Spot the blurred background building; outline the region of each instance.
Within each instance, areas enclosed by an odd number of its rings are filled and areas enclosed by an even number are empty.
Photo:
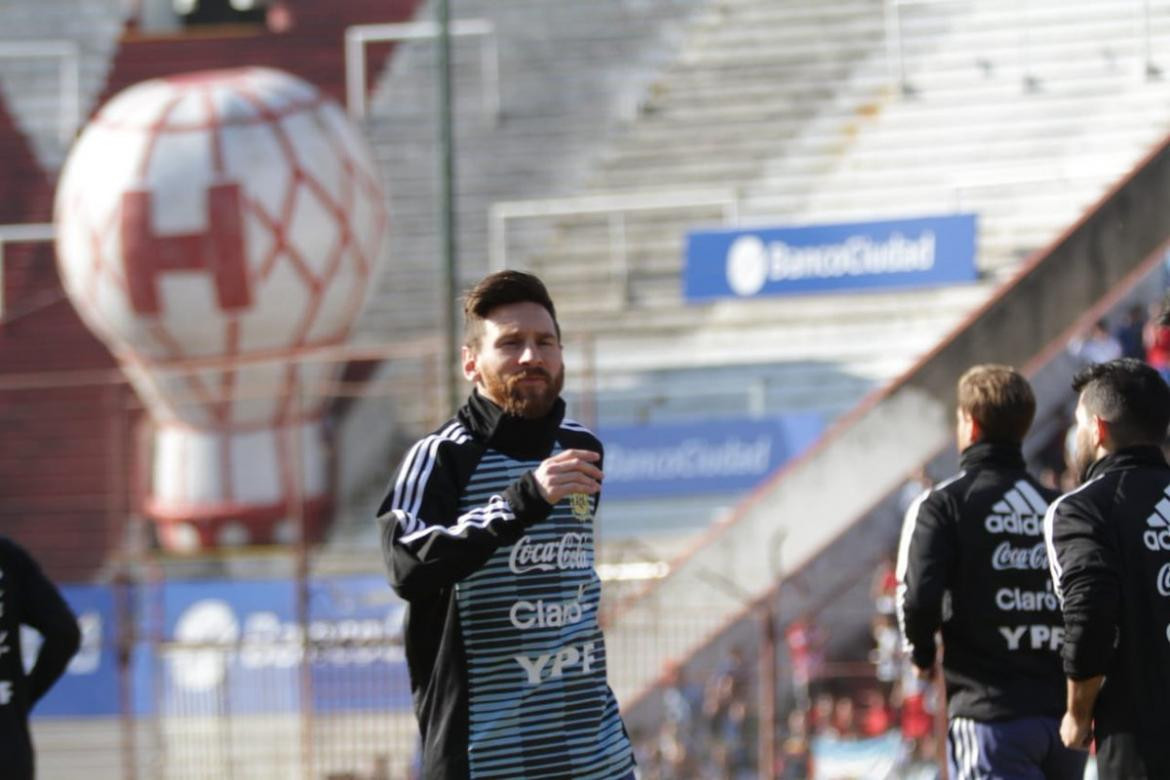
[[[1040,407],[1027,453],[1037,473],[1067,487],[1063,454],[1076,366],[1124,351],[1167,369],[1170,336],[1149,320],[1166,292],[1170,202],[1169,2],[1147,0],[454,0],[450,5],[456,288],[500,267],[532,269],[550,284],[565,334],[569,414],[597,431],[607,446],[606,493],[597,525],[611,679],[639,748],[643,778],[937,777],[939,692],[904,682],[891,610],[891,559],[902,513],[916,493],[953,470],[953,385],[977,361],[1016,364],[1033,379]],[[85,649],[34,721],[43,777],[411,777],[416,734],[399,640],[402,606],[384,584],[374,510],[405,447],[449,415],[437,4],[395,0],[16,0],[0,8],[0,530],[28,547],[65,589],[85,628]],[[174,196],[189,179],[237,193],[239,225],[207,201]],[[246,256],[240,284],[215,287],[227,246]],[[252,311],[262,304],[283,343],[248,338]],[[201,132],[209,171],[180,167]],[[108,196],[112,205],[88,223],[73,205]],[[161,103],[118,103],[148,79]],[[321,332],[295,313],[337,312]],[[94,131],[111,144],[80,165]],[[264,136],[234,141],[232,128],[264,126]],[[304,286],[267,284],[287,266]],[[287,85],[258,97],[251,79]]]

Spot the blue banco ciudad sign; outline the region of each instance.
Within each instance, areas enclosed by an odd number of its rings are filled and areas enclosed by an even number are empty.
[[[976,275],[976,217],[972,213],[885,221],[794,227],[741,227],[691,231],[687,234],[684,279],[685,299],[692,301],[866,289],[928,286],[975,281]]]

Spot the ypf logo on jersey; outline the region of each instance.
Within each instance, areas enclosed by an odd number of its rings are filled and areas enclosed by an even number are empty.
[[[592,518],[590,503],[588,495],[581,493],[574,493],[569,495],[570,507],[573,517],[582,522],[589,522]]]

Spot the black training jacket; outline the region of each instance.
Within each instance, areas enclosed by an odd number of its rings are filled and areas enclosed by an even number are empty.
[[[1103,778],[1170,778],[1170,469],[1160,449],[1151,446],[1126,449],[1101,459],[1090,467],[1083,486],[1059,498],[1047,513],[1045,527],[1053,573],[1062,600],[1065,624],[1064,671],[1072,679],[1083,679],[1106,675],[1094,712],[1094,730],[1097,742],[1099,774]]]
[[[1063,631],[1059,605],[1051,583],[1043,536],[1043,516],[1056,493],[1040,485],[1027,473],[1019,446],[979,441],[961,453],[961,472],[922,494],[908,509],[901,536],[897,565],[897,613],[906,647],[916,667],[931,668],[936,656],[935,632],[942,629],[943,661],[949,716],[989,722],[1027,716],[1060,716],[1064,710],[1065,686],[1058,655]]]
[[[68,663],[80,645],[80,632],[75,617],[54,586],[45,576],[34,560],[19,545],[0,535],[0,777],[16,780],[30,780],[34,775],[34,760],[27,720],[32,708],[64,672]],[[25,675],[20,638],[21,624],[37,629],[44,640],[32,669]]]
[[[619,780],[634,769],[631,746],[607,680],[605,647],[598,621],[600,582],[594,568],[593,519],[599,496],[574,495],[551,507],[540,495],[532,473],[542,460],[563,449],[586,449],[602,453],[600,441],[583,426],[565,419],[562,401],[545,419],[529,420],[507,414],[475,392],[454,419],[417,443],[407,454],[379,511],[383,551],[393,587],[409,603],[405,627],[405,646],[415,708],[423,741],[423,777],[427,780],[463,780],[467,778],[573,778],[577,780]]]

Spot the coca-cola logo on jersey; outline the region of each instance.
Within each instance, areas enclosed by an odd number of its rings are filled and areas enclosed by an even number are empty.
[[[1170,563],[1166,563],[1161,568],[1158,574],[1157,581],[1157,589],[1160,595],[1166,597],[1170,597]]]
[[[1044,543],[1039,543],[1031,547],[1015,547],[1006,541],[997,546],[992,556],[991,565],[996,570],[1048,570],[1047,552]]]
[[[547,542],[533,542],[530,536],[525,536],[515,543],[511,552],[509,563],[511,571],[516,574],[523,574],[534,571],[545,572],[584,569],[592,568],[591,552],[585,536],[578,533],[566,533],[560,539]]]

